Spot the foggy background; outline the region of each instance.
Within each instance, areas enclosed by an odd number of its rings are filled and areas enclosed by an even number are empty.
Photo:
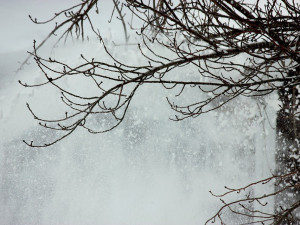
[[[25,88],[19,84],[18,80],[34,83],[40,81],[42,75],[32,59],[17,73],[15,72],[27,56],[26,51],[32,51],[33,40],[41,41],[54,25],[34,25],[28,17],[28,13],[42,20],[48,18],[61,8],[74,4],[69,0],[59,1],[34,0],[26,1],[16,0],[10,1],[0,0],[0,25],[2,29],[0,39],[0,224],[7,225],[40,224],[44,225],[63,224],[82,225],[90,224],[115,225],[149,225],[202,224],[217,212],[221,204],[220,200],[210,195],[209,190],[219,194],[225,191],[224,186],[237,187],[270,175],[274,168],[275,128],[275,116],[277,104],[276,94],[260,99],[240,98],[229,104],[223,109],[180,122],[173,122],[168,119],[174,115],[164,97],[174,94],[160,86],[144,86],[137,92],[125,121],[113,131],[105,134],[93,135],[79,129],[69,137],[49,148],[35,149],[27,147],[21,140],[51,140],[56,136],[39,127],[26,107],[27,101],[40,116],[54,118],[60,115],[62,107],[58,91],[50,87],[33,88]],[[41,51],[41,55],[58,58],[74,65],[80,62],[80,53],[103,60],[107,57],[98,42],[91,38],[89,42],[71,41],[56,48],[52,48],[53,39]],[[121,59],[137,62],[136,47],[119,47],[112,44],[111,39],[123,44],[123,33],[119,23],[115,18],[112,24],[106,24],[113,6],[106,1],[100,1],[100,13],[97,24],[105,37],[110,51]],[[201,98],[200,94],[186,93],[185,98]],[[88,86],[81,86],[71,83],[69,85],[80,90],[88,89]],[[193,72],[183,68],[182,73]]]

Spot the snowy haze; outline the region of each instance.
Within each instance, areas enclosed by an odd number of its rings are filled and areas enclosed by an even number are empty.
[[[224,186],[237,187],[270,175],[274,168],[274,138],[276,95],[272,95],[262,99],[241,98],[229,104],[224,109],[182,122],[173,122],[168,119],[174,115],[164,98],[175,94],[158,86],[143,86],[137,92],[125,121],[118,128],[106,134],[94,135],[79,129],[71,136],[51,147],[42,149],[33,149],[23,145],[22,140],[52,140],[55,134],[49,134],[39,127],[26,108],[27,101],[39,115],[49,118],[55,118],[61,115],[63,108],[58,91],[49,87],[43,87],[32,89],[23,87],[17,82],[20,79],[29,83],[39,82],[42,78],[42,74],[32,60],[20,72],[15,73],[20,64],[17,62],[26,59],[26,50],[32,50],[32,40],[42,41],[52,26],[33,25],[28,18],[28,14],[45,20],[57,10],[68,5],[70,1],[21,0],[9,1],[0,0],[0,5],[2,34],[0,38],[0,199],[0,225],[30,225],[34,224],[49,225],[84,225],[88,224],[111,225],[163,225],[202,224],[216,212],[221,205],[220,200],[210,195],[209,190],[218,193],[225,192]],[[74,65],[79,64],[81,52],[91,58],[106,59],[103,49],[95,39],[84,43],[77,41],[52,49],[50,44],[41,51],[43,55],[57,58]],[[103,29],[110,51],[120,59],[136,63],[141,59],[137,57],[137,47],[117,47],[109,43],[113,39],[122,44],[123,33],[119,25],[107,25],[107,13],[112,7],[107,3],[98,23]],[[88,90],[89,87],[75,82],[67,84],[81,91]],[[204,96],[190,92],[186,93],[185,98],[200,98]],[[194,73],[186,67],[177,73]],[[233,219],[229,216],[227,220],[233,223]]]

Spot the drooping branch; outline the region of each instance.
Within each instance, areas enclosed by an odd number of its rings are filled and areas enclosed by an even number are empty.
[[[83,41],[85,39],[84,32],[84,21],[89,18],[89,14],[92,9],[96,8],[96,13],[98,13],[98,0],[83,0],[82,2],[71,7],[58,12],[51,18],[45,21],[39,21],[35,17],[34,20],[30,14],[29,17],[33,23],[38,24],[44,24],[49,23],[57,19],[62,16],[66,16],[66,19],[59,23],[56,23],[55,26],[43,40],[36,46],[36,50],[39,50],[51,37],[56,35],[60,31],[64,29],[63,33],[61,34],[56,43],[57,44],[61,39],[65,38],[65,42],[67,40],[68,36],[72,36],[74,32],[77,38],[81,37]],[[24,61],[19,68],[18,71],[26,64],[31,57],[31,53]],[[67,26],[69,28],[64,28]]]
[[[218,109],[239,96],[263,96],[274,92],[292,89],[299,84],[298,71],[300,64],[300,18],[299,3],[285,0],[265,1],[264,5],[257,1],[251,5],[239,0],[182,0],[175,2],[168,0],[151,1],[131,0],[124,2],[113,0],[114,7],[111,17],[117,12],[122,23],[126,42],[128,41],[127,21],[123,9],[129,10],[136,19],[144,24],[138,28],[136,39],[138,43],[135,49],[137,56],[145,62],[137,65],[125,58],[117,59],[104,42],[99,31],[94,26],[90,14],[94,9],[98,13],[98,0],[85,0],[80,3],[58,13],[48,20],[43,22],[30,18],[35,23],[48,23],[65,16],[39,45],[35,45],[31,55],[44,76],[44,82],[36,84],[29,84],[19,81],[24,87],[32,87],[51,85],[61,92],[61,100],[68,110],[59,117],[52,119],[42,118],[38,116],[28,103],[27,106],[33,117],[46,129],[63,132],[61,136],[48,143],[24,142],[31,147],[46,147],[54,144],[69,136],[76,130],[82,128],[91,133],[103,133],[116,128],[124,119],[137,90],[146,85],[160,85],[170,91],[177,91],[173,98],[168,97],[167,101],[175,114],[175,121],[197,116]],[[237,194],[246,193],[243,197],[231,202],[221,199],[223,205],[217,213],[206,222],[224,222],[222,213],[227,210],[236,215],[251,218],[253,224],[267,222],[278,225],[291,220],[293,213],[300,205],[299,200],[275,213],[252,209],[249,204],[256,203],[263,207],[267,199],[294,188],[299,188],[299,183],[290,181],[292,176],[299,176],[297,169],[290,173],[277,175],[247,185],[241,188],[226,188],[228,191],[221,195],[213,195],[222,198],[233,193]],[[63,32],[57,40],[66,39],[73,34],[84,39],[86,24],[90,27],[99,40],[109,60],[97,60],[81,55],[82,62],[75,66],[50,58],[46,59],[40,55],[39,50],[55,33]],[[79,77],[90,82],[89,89],[97,90],[93,94],[79,93],[75,90],[70,90],[63,80]],[[250,189],[258,185],[263,185],[275,181],[278,189],[255,197]],[[193,102],[183,102],[178,99],[185,94],[185,89],[194,89],[200,96]],[[94,120],[95,116],[109,119],[95,127]],[[295,118],[298,111],[290,115]],[[292,103],[296,104],[295,98]]]
[[[111,115],[116,119],[116,125],[121,123],[115,113],[127,109],[134,92],[129,86],[152,85],[161,85],[168,89],[172,89],[180,86],[181,90],[177,96],[181,95],[186,87],[195,88],[202,92],[212,94],[206,99],[181,106],[168,99],[171,108],[177,113],[175,120],[180,120],[190,117],[194,117],[218,108],[240,95],[249,96],[264,95],[295,84],[293,77],[286,76],[287,72],[294,69],[299,63],[299,32],[298,27],[299,21],[298,12],[290,10],[291,6],[283,0],[283,4],[267,2],[265,8],[236,1],[180,1],[177,5],[165,0],[160,1],[156,4],[150,1],[146,3],[142,1],[127,1],[126,7],[138,18],[144,22],[139,34],[142,42],[138,47],[141,54],[150,64],[134,66],[127,62],[122,62],[116,59],[108,50],[100,35],[93,26],[88,14],[97,4],[97,0],[89,0],[56,14],[49,22],[63,14],[70,16],[49,34],[50,36],[67,24],[71,24],[61,37],[71,34],[74,28],[77,36],[83,36],[83,21],[87,19],[92,29],[99,39],[109,57],[113,60],[114,64],[93,60],[87,60],[83,55],[84,63],[78,66],[73,67],[53,59],[43,59],[37,52],[41,45],[34,46],[33,56],[47,79],[44,83],[31,85],[20,82],[26,87],[31,87],[51,84],[63,93],[62,100],[74,113],[59,121],[67,124],[49,128],[67,131],[74,130],[80,126],[92,131],[88,126],[82,126],[83,122],[89,119],[89,115],[97,113]],[[85,97],[69,91],[58,83],[58,81],[72,76],[82,76],[93,81],[94,85],[103,93],[98,96]],[[175,79],[170,76],[171,72],[179,67],[196,67],[198,71],[197,78],[187,78],[183,75]],[[127,36],[124,16],[119,1],[113,1],[115,8],[118,12]],[[104,104],[104,100],[109,101],[110,97],[118,102],[117,107],[107,108]],[[170,56],[152,49],[155,44],[171,52]],[[53,65],[59,65],[63,67],[62,71],[52,69]],[[246,61],[242,62],[237,61],[239,56],[246,57]],[[278,64],[278,61],[288,62],[288,67]],[[110,82],[111,87],[107,89],[101,84]],[[164,32],[147,32],[154,28]],[[143,52],[145,48],[151,52],[152,56]],[[75,116],[79,119],[68,124]],[[284,87],[280,86],[283,82],[287,83]],[[234,72],[240,76],[231,76]],[[79,8],[75,14],[72,10]],[[52,122],[58,122],[55,118]]]

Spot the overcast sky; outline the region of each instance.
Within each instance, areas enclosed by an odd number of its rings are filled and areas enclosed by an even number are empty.
[[[0,54],[2,53],[9,52],[31,48],[33,39],[41,39],[45,37],[49,31],[49,28],[53,27],[55,24],[47,25],[37,25],[31,22],[28,16],[30,14],[33,18],[37,17],[37,18],[42,20],[49,19],[54,13],[58,11],[64,7],[74,3],[74,1],[68,0],[4,0],[0,0],[0,25],[1,29],[0,42]]]

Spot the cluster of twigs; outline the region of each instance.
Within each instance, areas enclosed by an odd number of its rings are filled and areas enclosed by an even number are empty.
[[[65,43],[70,35],[72,38],[74,34],[76,38],[81,37],[83,41],[85,38],[84,29],[86,20],[93,30],[94,29],[93,24],[90,17],[91,10],[94,9],[97,14],[99,12],[98,5],[98,0],[84,0],[79,3],[61,11],[54,14],[54,16],[49,19],[45,21],[38,21],[38,18],[33,18],[30,14],[29,17],[33,23],[38,24],[46,24],[58,20],[62,20],[62,22],[56,22],[54,27],[42,42],[35,46],[35,50],[40,49],[52,36],[56,36],[59,31],[63,30],[63,33],[59,37],[56,43],[64,39]],[[19,68],[19,70],[26,64],[31,57],[31,55],[29,55]],[[63,19],[59,19],[63,17]]]
[[[223,205],[214,216],[207,220],[205,224],[214,223],[221,224],[225,224],[224,218],[225,211],[228,210],[232,213],[241,217],[244,217],[244,220],[248,220],[248,222],[242,224],[271,224],[275,225],[288,224],[297,224],[298,218],[293,216],[293,211],[297,209],[300,205],[300,201],[296,200],[288,207],[282,207],[274,212],[266,210],[266,211],[253,208],[253,204],[256,203],[263,208],[267,206],[270,200],[276,196],[283,194],[283,193],[292,189],[299,188],[300,184],[290,183],[287,185],[282,186],[281,184],[286,183],[294,176],[299,176],[299,171],[295,171],[290,173],[282,175],[274,175],[268,178],[257,181],[240,188],[233,188],[225,187],[228,191],[222,194],[218,195],[214,194],[210,192],[214,197],[220,198]],[[238,199],[234,201],[227,203],[222,199],[231,194],[235,194],[239,195],[244,194],[244,197]],[[268,190],[269,190],[260,195],[255,195],[255,190],[252,190],[258,187],[256,186],[262,185],[261,188],[265,188],[263,186],[267,186],[269,183]],[[272,188],[274,182],[276,189]]]

